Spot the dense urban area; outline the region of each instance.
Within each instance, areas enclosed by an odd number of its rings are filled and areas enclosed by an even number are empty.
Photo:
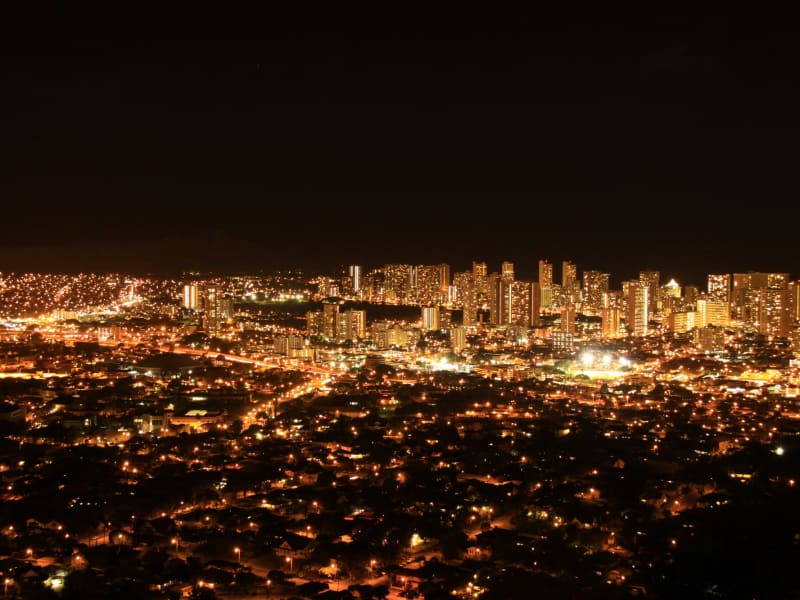
[[[326,276],[295,271],[241,275],[186,273],[174,278],[117,274],[0,273],[0,573],[6,598],[313,598],[317,599],[691,598],[800,598],[800,584],[792,571],[800,558],[800,465],[798,381],[800,286],[788,273],[752,272],[708,275],[707,281],[682,284],[649,269],[612,287],[612,274],[562,262],[559,284],[549,260],[540,260],[537,281],[518,280],[509,261],[493,273],[482,261],[451,275],[449,264],[349,266]]]

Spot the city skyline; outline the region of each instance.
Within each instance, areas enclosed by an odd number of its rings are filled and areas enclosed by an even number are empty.
[[[800,557],[800,256],[795,215],[800,186],[800,74],[795,20],[775,8],[644,3],[632,8],[462,2],[222,2],[190,3],[27,3],[3,8],[0,29],[0,567],[4,598],[194,600],[237,597],[460,600],[678,598],[800,598],[795,569]]]

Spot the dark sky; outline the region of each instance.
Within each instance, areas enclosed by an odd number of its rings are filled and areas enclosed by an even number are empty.
[[[292,266],[327,269],[356,261],[371,267],[388,261],[451,262],[458,270],[478,258],[497,270],[502,259],[514,260],[521,276],[532,277],[538,258],[573,259],[580,269],[603,268],[623,278],[645,267],[701,283],[704,273],[752,269],[800,272],[793,212],[798,192],[798,55],[790,18],[776,13],[670,12],[664,3],[635,14],[523,12],[504,3],[450,2],[421,4],[334,2],[326,6],[294,1],[257,3],[269,9],[229,11],[230,3],[188,3],[149,14],[137,7],[112,14],[100,3],[69,13],[43,9],[25,14],[5,11],[0,22],[0,147],[2,215],[0,270],[169,270],[187,268],[244,270]]]

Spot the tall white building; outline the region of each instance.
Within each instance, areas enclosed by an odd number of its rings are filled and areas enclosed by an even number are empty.
[[[438,306],[422,307],[422,329],[428,331],[440,329],[440,315]]]
[[[183,307],[190,310],[198,310],[198,287],[193,284],[188,284],[184,286],[183,295]]]
[[[630,334],[636,336],[644,336],[648,334],[649,323],[650,291],[650,285],[644,281],[632,281],[628,287],[628,304],[627,327]]]

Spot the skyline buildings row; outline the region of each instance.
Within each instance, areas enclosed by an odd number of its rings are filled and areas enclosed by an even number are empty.
[[[642,270],[637,278],[622,281],[618,289],[611,289],[611,273],[585,269],[579,278],[577,266],[571,261],[562,261],[561,283],[555,283],[553,264],[544,258],[538,262],[539,281],[517,280],[513,262],[502,261],[499,271],[489,272],[486,262],[474,261],[471,270],[451,274],[449,264],[419,265],[392,263],[365,273],[361,265],[350,265],[341,277],[321,277],[316,280],[318,299],[344,298],[372,303],[404,304],[462,309],[461,325],[469,327],[481,324],[539,327],[544,315],[557,315],[560,332],[574,335],[577,316],[600,317],[604,336],[612,337],[625,334],[646,335],[661,326],[678,333],[708,326],[743,325],[771,337],[788,337],[800,320],[800,282],[790,282],[788,273],[756,273],[708,274],[705,289],[690,285],[684,287],[674,280],[662,284],[660,271]],[[232,317],[234,298],[210,286],[187,284],[184,289],[183,306],[188,310],[202,310],[204,327],[212,333],[218,331],[224,321]],[[365,317],[359,315],[355,324],[338,323],[325,305],[318,324],[308,328],[330,339],[340,338],[343,331],[362,332],[365,326]],[[422,316],[424,322],[435,322],[435,318]],[[360,337],[348,333],[345,339]]]
[[[482,322],[530,327],[539,325],[541,314],[560,313],[563,331],[571,332],[576,314],[601,317],[609,335],[617,335],[622,329],[635,335],[646,335],[652,328],[651,321],[662,323],[679,332],[698,326],[714,325],[725,326],[732,322],[751,327],[765,335],[787,337],[800,318],[800,282],[791,282],[788,273],[757,272],[709,274],[703,290],[693,285],[682,286],[673,279],[662,285],[660,272],[656,270],[641,270],[638,278],[621,281],[619,289],[611,289],[611,273],[595,270],[584,270],[579,279],[577,265],[569,260],[562,261],[561,284],[555,282],[553,263],[546,259],[538,261],[538,281],[519,280],[515,276],[514,263],[502,261],[499,272],[489,272],[486,262],[474,261],[471,270],[456,272],[450,278],[450,266],[446,263],[430,265],[388,264],[365,273],[360,265],[350,265],[341,279],[320,277],[318,293],[321,297],[341,295],[370,302],[403,303],[462,308],[463,324],[469,326]]]

